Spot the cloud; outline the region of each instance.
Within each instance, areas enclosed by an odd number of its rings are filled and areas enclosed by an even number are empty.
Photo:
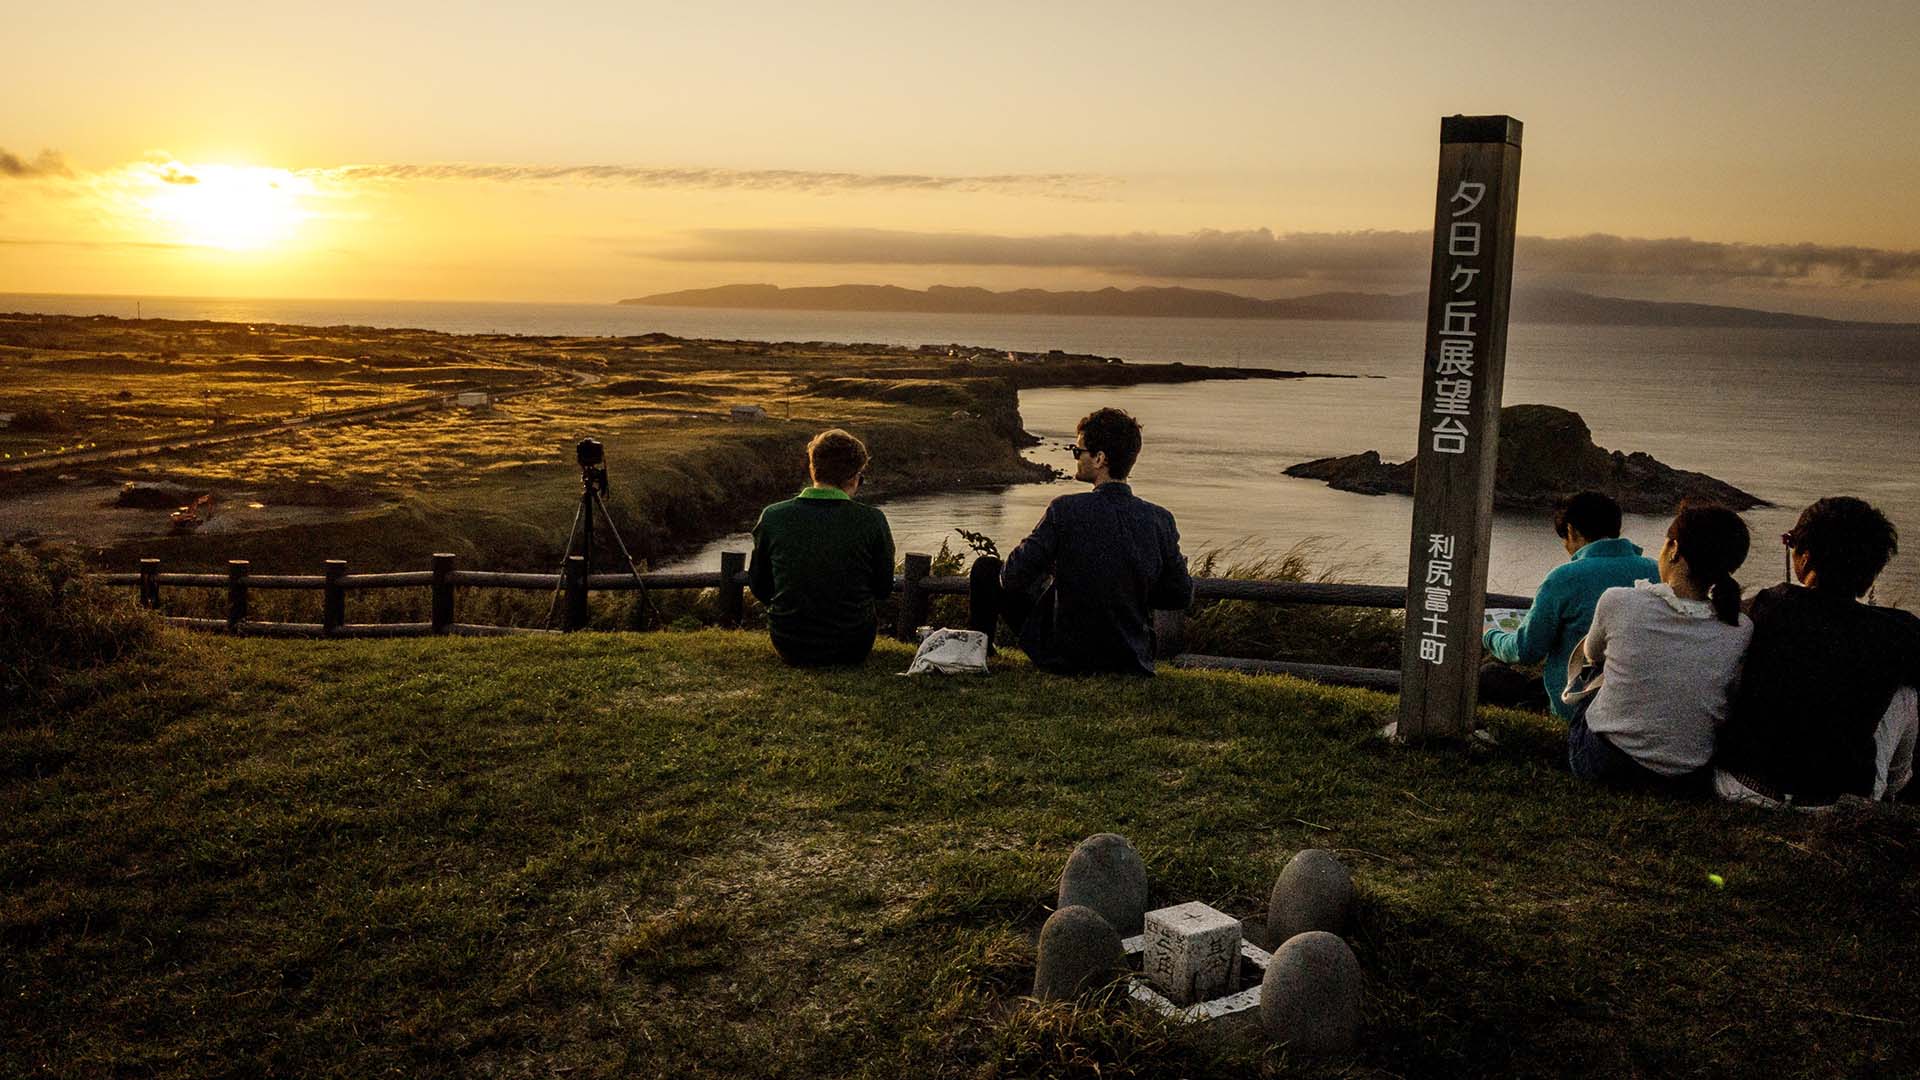
[[[1521,237],[1515,259],[1529,272],[1618,277],[1662,277],[1721,282],[1749,281],[1768,282],[1866,283],[1920,279],[1920,252],[1807,243],[1766,245],[1701,241],[1686,238],[1644,239],[1592,234],[1566,238]]]
[[[193,245],[164,242],[150,242],[115,240],[99,241],[87,240],[23,238],[0,237],[0,246],[52,247],[107,250],[119,249],[185,250]]]
[[[27,160],[0,147],[0,177],[19,179],[29,179],[47,177],[67,178],[73,175],[60,153],[50,150],[43,150],[35,159]]]
[[[1426,238],[1405,232],[1301,233],[1277,235],[1268,230],[1208,231],[1178,235],[1147,233],[1021,237],[981,234],[914,232],[867,229],[718,229],[693,232],[691,246],[664,252],[659,257],[675,261],[694,261],[893,265],[938,265],[1089,269],[1135,277],[1228,280],[1280,280],[1329,277],[1360,278],[1417,272],[1427,246]]]
[[[343,181],[463,181],[609,184],[638,187],[794,191],[824,193],[882,190],[1022,194],[1067,198],[1087,198],[1114,182],[1110,178],[1087,174],[1058,173],[957,176],[764,169],[668,168],[621,165],[360,164],[307,172]]]
[[[691,244],[652,256],[682,262],[968,266],[1081,269],[1139,278],[1229,281],[1421,282],[1432,252],[1429,234],[1404,231],[1276,234],[1269,230],[1033,236],[831,228],[827,229],[715,229],[690,232]],[[1596,234],[1565,238],[1520,237],[1515,257],[1519,273],[1544,276],[1675,279],[1717,283],[1848,284],[1920,280],[1920,252],[1805,243],[1764,245],[1699,241],[1686,238],[1646,239]]]
[[[153,175],[162,182],[173,185],[197,185],[201,180],[184,165],[176,161],[170,161],[155,167]]]

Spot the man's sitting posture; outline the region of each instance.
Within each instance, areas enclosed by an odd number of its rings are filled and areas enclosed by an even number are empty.
[[[1151,609],[1182,610],[1191,604],[1193,588],[1171,513],[1134,496],[1125,481],[1141,448],[1140,425],[1124,411],[1105,407],[1080,420],[1074,454],[1077,461],[1076,479],[1095,485],[1091,492],[1062,496],[1052,501],[1038,525],[1009,555],[1002,576],[1009,619],[1019,630],[1022,647],[1037,666],[1061,673],[1105,671],[1152,675],[1154,669]]]
[[[1636,581],[1660,581],[1659,566],[1630,541],[1620,538],[1622,511],[1612,498],[1596,492],[1582,492],[1561,502],[1554,513],[1554,529],[1572,560],[1548,573],[1522,623],[1512,632],[1490,627],[1483,636],[1483,645],[1492,656],[1505,663],[1533,663],[1546,660],[1542,679],[1553,714],[1565,720],[1574,708],[1561,700],[1567,683],[1569,655],[1588,632],[1600,594],[1611,588],[1633,586]]]
[[[892,590],[893,544],[886,516],[876,508],[852,501],[869,461],[865,445],[846,431],[834,429],[819,433],[807,446],[812,484],[795,498],[766,507],[754,528],[749,587],[766,606],[771,640],[783,659],[796,666],[861,663],[871,651],[876,635],[876,604]]]
[[[1715,789],[1724,799],[1824,807],[1849,794],[1871,799],[1894,797],[1910,778],[1917,726],[1915,687],[1920,687],[1920,617],[1859,602],[1897,549],[1897,532],[1879,511],[1856,497],[1822,498],[1802,512],[1793,530],[1783,536],[1796,585],[1784,583],[1762,591],[1747,603],[1755,627],[1739,690],[1717,739]]]

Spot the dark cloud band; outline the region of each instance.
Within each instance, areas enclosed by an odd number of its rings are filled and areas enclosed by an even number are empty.
[[[19,179],[30,179],[47,177],[66,178],[73,174],[60,154],[51,150],[43,150],[35,159],[27,160],[0,147],[0,177]]]
[[[650,187],[820,192],[861,191],[1002,192],[1076,198],[1086,198],[1112,183],[1108,178],[1082,174],[1007,174],[968,176],[787,170],[746,170],[703,168],[659,168],[617,165],[568,165],[558,166],[456,163],[351,165],[315,171],[331,178],[350,181],[458,181],[578,183]]]
[[[1393,231],[1276,234],[1268,230],[1208,231],[1179,235],[1149,233],[1023,237],[862,229],[719,229],[691,233],[692,244],[658,254],[672,261],[753,263],[975,266],[1081,269],[1142,278],[1230,281],[1418,281],[1426,272],[1432,242],[1425,233]],[[1521,237],[1515,261],[1525,272],[1617,278],[1648,277],[1717,281],[1846,283],[1920,279],[1920,252],[1809,244],[1757,245],[1676,239],[1643,239],[1596,234],[1565,238]]]

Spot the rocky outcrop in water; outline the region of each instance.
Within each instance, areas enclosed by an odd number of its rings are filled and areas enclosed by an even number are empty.
[[[1548,405],[1516,405],[1502,408],[1494,506],[1500,510],[1534,511],[1551,509],[1557,499],[1584,490],[1602,491],[1616,499],[1627,513],[1662,514],[1670,512],[1683,499],[1710,501],[1738,510],[1769,505],[1765,500],[1705,474],[1673,468],[1642,452],[1609,451],[1594,444],[1589,427],[1577,413]],[[1415,462],[1385,463],[1377,451],[1369,450],[1360,454],[1319,459],[1286,468],[1288,476],[1322,480],[1337,489],[1372,495],[1413,493]]]

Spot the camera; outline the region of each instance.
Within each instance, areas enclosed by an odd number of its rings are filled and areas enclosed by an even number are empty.
[[[605,494],[609,487],[606,467],[604,445],[594,438],[584,438],[575,445],[576,460],[581,469],[583,486],[589,491]]]

